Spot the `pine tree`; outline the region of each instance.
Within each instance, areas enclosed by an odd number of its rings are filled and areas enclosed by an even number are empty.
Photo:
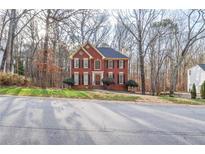
[[[192,86],[191,93],[191,97],[192,99],[196,99],[196,94],[197,96],[196,91],[196,87],[194,83]]]
[[[204,81],[201,86],[200,92],[202,100],[203,99],[205,99],[205,81]]]

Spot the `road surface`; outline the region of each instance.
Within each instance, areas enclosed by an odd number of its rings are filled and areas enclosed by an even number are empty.
[[[115,103],[103,101],[80,100],[70,99],[42,98],[26,97],[0,96],[0,144],[82,144],[205,144],[205,106],[170,105],[161,104],[144,104],[122,103]]]

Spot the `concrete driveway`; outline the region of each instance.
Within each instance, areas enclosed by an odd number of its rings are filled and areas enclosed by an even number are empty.
[[[25,97],[0,96],[0,144],[205,144],[205,106],[166,105],[152,104],[144,104],[114,103],[103,101],[78,100],[70,99],[43,98]]]

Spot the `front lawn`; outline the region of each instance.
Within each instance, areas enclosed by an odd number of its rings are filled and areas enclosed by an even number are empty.
[[[198,105],[205,105],[205,99],[198,99],[200,98],[196,99],[190,99],[182,98],[174,97],[164,96],[160,96],[161,99],[166,100],[173,103],[179,104],[183,104]]]
[[[109,100],[126,101],[134,101],[140,98],[139,96],[132,96],[124,94],[120,94],[104,93],[97,92],[85,90],[81,90],[65,89],[47,89],[33,88],[15,87],[1,87],[0,90],[0,94],[5,95],[27,96],[33,96],[52,97],[71,98],[91,99]]]

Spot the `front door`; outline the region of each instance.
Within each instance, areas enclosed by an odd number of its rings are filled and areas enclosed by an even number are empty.
[[[100,85],[100,81],[101,77],[100,74],[96,74],[95,77],[95,85]]]

